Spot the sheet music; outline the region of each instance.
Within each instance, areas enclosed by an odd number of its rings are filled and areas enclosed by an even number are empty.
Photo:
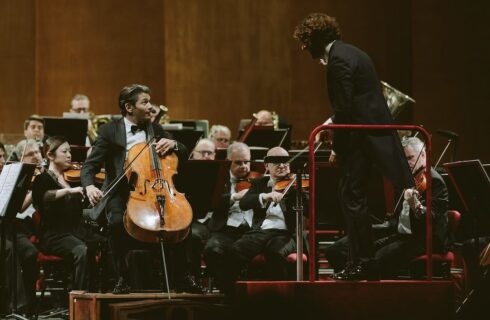
[[[5,165],[0,175],[0,215],[1,217],[5,216],[6,209],[13,192],[18,177],[22,169],[22,163],[18,162],[19,163],[14,163]]]

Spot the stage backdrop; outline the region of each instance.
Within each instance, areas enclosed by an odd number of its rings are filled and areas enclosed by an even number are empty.
[[[293,139],[307,139],[308,133],[331,114],[326,88],[324,68],[313,62],[307,53],[301,52],[292,36],[294,25],[310,12],[326,12],[337,17],[342,29],[344,40],[361,48],[372,57],[381,79],[415,98],[418,103],[408,107],[402,116],[402,122],[422,123],[428,130],[447,129],[455,131],[461,135],[458,158],[479,158],[490,162],[490,151],[484,138],[489,136],[489,127],[484,116],[488,78],[488,29],[484,24],[490,14],[482,5],[455,1],[432,0],[421,3],[416,1],[292,0],[179,0],[144,0],[138,1],[0,0],[0,42],[0,57],[2,73],[0,80],[0,95],[3,99],[0,111],[0,134],[22,133],[22,121],[30,114],[59,115],[68,110],[70,98],[77,92],[90,96],[92,109],[97,115],[118,113],[117,96],[123,85],[142,82],[153,88],[152,101],[168,106],[170,119],[197,118],[228,125],[235,134],[240,118],[248,118],[260,108],[271,109],[293,124]],[[435,154],[442,150],[445,140],[435,136]]]

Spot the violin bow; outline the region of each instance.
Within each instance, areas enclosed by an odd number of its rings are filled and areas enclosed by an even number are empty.
[[[422,147],[418,154],[414,167],[411,170],[412,177],[415,172],[416,165],[418,162],[422,153],[424,150],[426,144],[425,139],[422,146]],[[393,211],[394,211],[393,214],[395,214],[398,209],[402,199],[403,199],[404,195],[404,194],[407,189],[403,189],[403,190],[400,195]],[[416,135],[415,136],[416,138]]]
[[[287,164],[289,164],[291,163],[300,156],[304,153],[309,149],[309,146],[307,146],[289,160],[288,160]],[[283,191],[283,194],[286,194],[292,186],[296,181],[296,175],[294,175],[290,182]],[[324,142],[320,142],[315,148],[314,153],[318,150],[323,143]],[[266,210],[269,208],[270,204],[269,202],[269,204],[266,208]],[[277,204],[278,203],[274,203],[273,206],[276,206]],[[306,167],[306,163],[305,162],[304,167]]]

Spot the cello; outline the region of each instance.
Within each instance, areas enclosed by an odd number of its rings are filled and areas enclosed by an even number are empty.
[[[130,164],[126,174],[131,186],[131,189],[124,218],[124,225],[128,233],[134,238],[140,241],[153,243],[164,242],[169,242],[173,243],[183,241],[189,232],[192,219],[192,209],[184,195],[176,190],[173,181],[173,177],[177,172],[178,158],[175,153],[166,154],[164,157],[160,157],[153,146],[146,143],[138,143],[131,148],[128,153],[128,159],[137,159]],[[147,130],[149,138],[154,138],[154,132],[151,123],[147,123]]]

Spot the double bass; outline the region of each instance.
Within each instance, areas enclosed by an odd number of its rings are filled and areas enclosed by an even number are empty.
[[[150,243],[167,242],[173,243],[183,241],[189,232],[192,219],[192,209],[184,195],[176,190],[173,181],[173,176],[177,173],[178,157],[174,152],[161,157],[157,153],[153,145],[146,143],[138,143],[131,148],[128,153],[128,159],[137,159],[130,164],[126,174],[131,186],[131,189],[124,218],[124,225],[128,233],[137,240]],[[152,125],[147,123],[148,136],[153,139],[154,133]]]

